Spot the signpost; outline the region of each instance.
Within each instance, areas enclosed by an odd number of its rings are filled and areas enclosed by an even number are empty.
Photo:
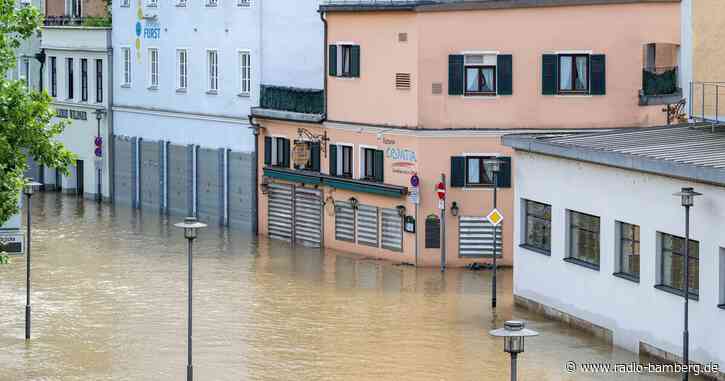
[[[496,306],[496,293],[497,285],[496,281],[497,275],[497,250],[498,232],[498,228],[503,221],[504,217],[502,213],[494,205],[494,209],[485,217],[493,227],[493,245],[492,249],[493,257],[493,269],[492,292],[492,307],[495,308]]]
[[[440,264],[441,272],[445,272],[446,260],[446,243],[445,238],[446,234],[445,215],[445,199],[446,197],[445,174],[441,174],[441,182],[438,183],[436,187],[436,193],[438,197],[439,201],[438,206],[441,212],[441,260]]]
[[[409,200],[415,205],[415,220],[418,221],[419,217],[418,207],[420,202],[420,197],[419,193],[420,189],[420,179],[416,173],[411,176],[410,181],[412,188],[409,196]],[[419,248],[417,228],[415,231],[415,266],[418,267]],[[411,231],[407,227],[407,220],[406,223],[406,231]]]

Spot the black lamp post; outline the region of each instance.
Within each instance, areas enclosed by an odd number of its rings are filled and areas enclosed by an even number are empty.
[[[491,336],[504,338],[504,351],[510,354],[511,358],[511,373],[510,377],[511,381],[516,381],[517,377],[517,355],[524,352],[524,345],[525,337],[532,337],[540,335],[536,331],[525,328],[525,323],[522,321],[506,321],[503,328],[490,331]]]
[[[184,229],[184,235],[188,242],[188,328],[187,337],[188,351],[187,374],[187,381],[193,381],[192,351],[192,261],[193,256],[192,249],[193,240],[196,239],[198,229],[207,227],[205,223],[198,222],[196,218],[192,217],[186,217],[184,222],[176,224],[173,226]]]
[[[101,135],[101,121],[104,117],[107,112],[103,109],[96,109],[94,112],[96,117],[97,123],[97,134],[95,138],[95,146],[96,146],[94,154],[97,162],[97,194],[96,198],[99,203],[102,202],[102,166],[101,162],[103,155],[102,144],[103,146],[103,138]]]
[[[26,260],[26,297],[25,320],[25,339],[30,340],[31,324],[31,315],[30,292],[31,264],[31,225],[32,221],[31,216],[31,198],[35,191],[40,188],[41,184],[30,181],[24,186],[23,193],[25,194],[27,202],[26,210],[27,214],[27,221]]]
[[[688,187],[684,187],[680,192],[673,194],[681,198],[681,204],[685,209],[685,234],[684,257],[684,283],[683,287],[684,305],[683,349],[683,363],[684,367],[683,371],[682,380],[687,381],[689,378],[689,372],[688,368],[689,362],[689,282],[690,278],[689,273],[689,260],[690,214],[690,208],[694,206],[694,198],[703,194],[694,191],[694,188]]]
[[[497,234],[498,226],[493,226],[493,265],[492,288],[492,308],[496,308],[497,302],[497,243],[498,239]],[[486,160],[484,164],[488,170],[492,172],[493,192],[493,209],[497,209],[497,188],[498,174],[500,170],[500,162],[497,157],[493,159]]]

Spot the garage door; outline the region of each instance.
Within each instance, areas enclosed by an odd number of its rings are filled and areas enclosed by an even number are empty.
[[[295,241],[304,245],[315,247],[320,247],[322,243],[322,196],[319,190],[298,187],[294,190],[295,200]]]
[[[464,257],[473,258],[492,257],[493,253],[494,229],[493,225],[484,217],[472,216],[463,216],[459,218],[459,256]],[[496,239],[497,256],[501,256],[501,243],[502,239],[501,234],[501,226],[497,228],[497,241]]]
[[[292,233],[292,209],[293,205],[292,201],[293,189],[291,185],[279,184],[270,184],[269,188],[268,207],[268,232],[270,237],[274,239],[279,239],[287,241],[291,241]]]

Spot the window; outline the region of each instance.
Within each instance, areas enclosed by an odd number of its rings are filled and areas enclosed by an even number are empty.
[[[69,99],[73,99],[74,97],[74,77],[73,58],[67,58],[66,60],[67,76],[67,98]]]
[[[289,168],[290,166],[290,140],[282,137],[265,137],[264,141],[265,143],[265,152],[264,161],[265,165],[278,167]]]
[[[147,0],[147,7],[158,7],[158,0]]]
[[[568,211],[569,223],[569,248],[566,260],[570,262],[586,266],[598,270],[600,262],[600,218],[595,216],[573,211]]]
[[[177,90],[185,91],[188,86],[188,55],[187,50],[183,49],[179,49],[177,52]]]
[[[55,57],[50,57],[50,80],[49,78],[51,94],[49,94],[53,97],[57,97],[57,58]]]
[[[249,51],[241,51],[239,54],[240,76],[240,95],[249,96],[251,92],[251,57]]]
[[[103,59],[96,59],[96,102],[101,104],[103,101]]]
[[[219,71],[218,58],[218,50],[207,50],[207,62],[208,84],[208,93],[214,93],[218,92],[218,75]]]
[[[30,62],[29,58],[25,57],[23,57],[22,61],[22,65],[21,78],[25,83],[26,87],[30,87]]]
[[[493,159],[495,157],[466,157],[466,186],[493,186],[493,172],[489,170],[485,164],[487,160]]]
[[[349,145],[344,145],[339,144],[330,146],[330,175],[347,178],[353,178],[353,147]]]
[[[561,93],[588,93],[589,89],[589,55],[583,54],[564,54],[559,56],[559,89]]]
[[[384,155],[382,150],[380,150],[369,148],[363,148],[361,158],[362,162],[361,169],[362,167],[361,179],[371,181],[380,182],[384,182]]]
[[[81,59],[81,101],[86,102],[88,101],[88,59]]]
[[[494,185],[494,179],[499,188],[511,188],[511,158],[502,156],[472,156],[451,156],[451,162],[450,183],[452,188],[479,187],[490,187]],[[495,179],[492,172],[486,165],[489,161],[497,159],[500,165],[499,170]]]
[[[533,201],[524,200],[525,219],[524,234],[524,246],[531,249],[550,255],[551,249],[551,206],[549,205]]]
[[[187,0],[177,0],[176,2],[176,6],[179,7],[186,7],[187,3]]]
[[[216,7],[218,4],[218,0],[206,0],[206,6],[209,7]]]
[[[120,7],[130,7],[130,0],[121,0],[120,3]]]
[[[238,7],[242,7],[246,8],[251,7],[251,0],[237,0],[237,5]]]
[[[664,233],[658,233],[660,257],[660,274],[659,284],[657,288],[680,294],[684,291],[684,256],[685,240],[684,238]],[[689,289],[690,297],[697,297],[699,294],[699,241],[689,240]]]
[[[148,50],[149,56],[149,89],[157,89],[159,85],[159,50],[156,48],[151,48]]]
[[[465,56],[465,95],[496,95],[496,65],[497,59],[495,55],[471,54]]]
[[[640,226],[617,221],[616,223],[617,231],[617,242],[616,246],[617,256],[617,267],[615,275],[622,276],[631,280],[639,281],[640,272]]]
[[[341,77],[360,77],[360,45],[345,44],[329,45],[329,72],[330,76]]]
[[[132,77],[131,54],[131,49],[126,47],[122,49],[122,55],[123,81],[122,86],[127,87],[131,86]]]

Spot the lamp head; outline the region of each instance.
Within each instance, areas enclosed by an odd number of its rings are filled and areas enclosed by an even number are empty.
[[[451,213],[454,217],[458,216],[460,211],[458,203],[455,201],[453,202],[452,203],[451,209]]]
[[[401,205],[399,205],[395,208],[398,210],[398,215],[401,217],[405,217],[406,213],[407,210],[405,206]]]
[[[358,199],[354,197],[350,197],[349,200],[350,204],[352,208],[352,209],[357,210],[359,205],[359,203]]]
[[[694,191],[694,188],[690,187],[683,187],[681,191],[673,195],[681,198],[681,205],[684,207],[690,207],[694,206],[694,201],[695,197],[703,195],[702,194]]]
[[[103,109],[96,109],[94,112],[97,120],[102,120],[106,113],[107,112]]]
[[[207,227],[207,225],[198,221],[195,217],[186,217],[184,222],[175,224],[174,226],[180,228],[184,229],[184,235],[186,239],[191,240],[195,239],[197,236],[198,229]]]
[[[36,182],[32,181],[32,179],[28,179],[26,183],[23,188],[23,193],[28,197],[33,195],[41,186],[41,184]]]
[[[504,322],[504,328],[502,328],[490,331],[490,335],[496,337],[504,337],[504,351],[511,354],[516,354],[524,352],[524,345],[525,337],[531,337],[538,336],[538,332],[525,328],[525,322],[516,320]]]

